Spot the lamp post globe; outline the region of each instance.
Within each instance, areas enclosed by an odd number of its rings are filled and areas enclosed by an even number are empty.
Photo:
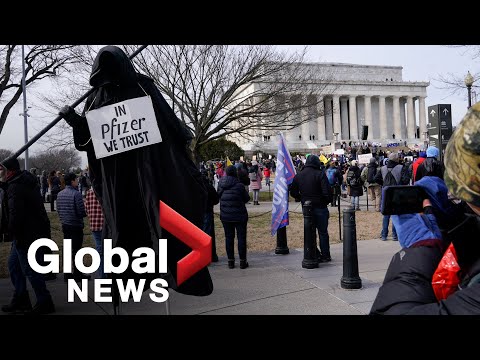
[[[470,73],[469,70],[464,80],[464,82],[467,88],[468,92],[468,108],[472,107],[471,106],[471,88],[474,82],[474,78]]]

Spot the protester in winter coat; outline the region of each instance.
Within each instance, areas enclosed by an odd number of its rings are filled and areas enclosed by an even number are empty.
[[[349,194],[351,198],[352,209],[359,211],[360,209],[359,203],[359,199],[363,194],[363,184],[361,180],[361,172],[357,164],[357,160],[352,160],[352,165],[347,172],[347,176],[346,180],[349,187]]]
[[[243,184],[238,180],[236,167],[232,165],[227,167],[226,172],[226,176],[222,177],[219,182],[217,191],[220,199],[220,219],[223,225],[225,233],[226,249],[228,260],[228,267],[232,269],[235,267],[234,244],[235,230],[237,234],[238,246],[238,251],[240,259],[240,268],[244,269],[248,267],[247,256],[247,231],[248,213],[245,204],[251,199]]]
[[[331,206],[333,207],[337,207],[337,201],[340,202],[341,188],[343,181],[343,176],[339,168],[338,162],[328,163],[326,167],[326,172],[327,178],[331,187],[332,195],[333,200]]]
[[[0,181],[7,183],[8,213],[8,231],[12,239],[12,245],[8,263],[8,268],[11,280],[15,290],[10,304],[2,306],[2,311],[9,313],[25,312],[29,311],[33,314],[47,314],[55,312],[55,307],[49,291],[47,289],[44,276],[32,270],[27,257],[29,247],[35,240],[51,237],[49,220],[43,204],[37,179],[34,175],[27,171],[21,171],[18,159],[6,159],[0,166]],[[35,293],[36,299],[36,305],[32,308],[26,282],[27,277]],[[36,256],[37,262],[41,264],[44,252],[37,249]]]
[[[266,186],[270,186],[270,168],[266,166],[263,171],[263,174],[265,178],[266,182]]]
[[[252,165],[250,169],[249,168],[250,188],[253,193],[254,205],[260,205],[259,202],[259,195],[260,191],[262,188],[262,182],[263,176],[261,171],[258,165],[257,161],[252,161]]]
[[[53,169],[53,171],[51,171],[49,177],[48,176],[48,181],[50,192],[50,210],[51,212],[55,211],[55,202],[57,198],[58,193],[61,191],[61,181],[60,179],[57,175],[56,177],[56,173]]]
[[[64,239],[71,239],[72,251],[72,274],[66,273],[64,275],[65,282],[70,278],[80,281],[83,279],[88,279],[91,277],[82,273],[74,266],[74,261],[76,253],[82,248],[84,235],[83,231],[84,227],[84,223],[83,218],[87,216],[82,196],[78,190],[78,179],[76,175],[72,173],[69,173],[64,176],[66,186],[64,190],[60,191],[57,198],[57,211],[61,222]]]
[[[445,182],[437,176],[426,176],[414,183],[426,191],[428,198],[424,200],[424,214],[415,214],[393,215],[392,219],[397,230],[402,249],[393,256],[382,285],[371,308],[371,314],[455,315],[480,314],[480,243],[478,235],[480,230],[480,128],[480,102],[471,107],[449,140],[445,153]],[[442,268],[454,273],[450,281],[439,275]],[[442,260],[446,250],[452,243],[456,254]],[[462,202],[458,205],[449,199],[448,191]],[[453,271],[457,262],[460,270]],[[452,219],[448,225],[444,224],[447,219]]]
[[[439,157],[439,149],[433,146],[428,146],[426,153],[426,158],[417,168],[415,179],[416,182],[425,176],[436,176],[443,180],[444,168],[443,163],[439,161],[438,157]]]
[[[377,174],[378,166],[375,158],[373,157],[369,159],[369,164],[362,171],[361,178],[363,182],[367,188],[368,195],[373,202],[373,206],[376,211],[380,211],[381,199],[381,185],[377,184],[375,180],[376,174]]]
[[[319,262],[330,262],[331,258],[329,242],[328,225],[329,215],[328,204],[332,202],[332,195],[331,188],[324,170],[320,170],[320,161],[318,155],[310,155],[307,159],[304,169],[300,172],[296,174],[291,185],[289,190],[292,197],[296,199],[300,199],[303,206],[307,200],[312,201],[313,215],[313,219],[319,235],[320,252],[319,257]]]
[[[412,184],[414,184],[416,180],[416,176],[417,170],[419,165],[425,161],[426,157],[427,157],[426,152],[423,151],[419,153],[419,156],[417,160],[413,163],[412,170]]]
[[[388,159],[387,164],[383,166],[377,173],[375,180],[376,183],[382,185],[382,192],[384,187],[390,186],[401,185],[408,185],[409,181],[408,173],[404,166],[399,163],[398,153],[390,153]],[[381,239],[386,242],[388,235],[388,230],[390,218],[390,215],[384,215],[382,224]],[[398,239],[395,227],[392,223],[392,240],[397,241]]]

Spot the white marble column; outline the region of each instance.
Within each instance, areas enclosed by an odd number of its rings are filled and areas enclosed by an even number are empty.
[[[417,115],[416,109],[417,105],[416,104],[416,99],[414,96],[413,101],[413,110],[415,121],[413,126],[414,128],[414,136],[416,136],[417,132],[417,127],[416,120],[417,118],[416,113]]]
[[[387,124],[386,111],[385,100],[385,96],[379,96],[379,119],[380,137],[383,141],[391,137],[387,133]]]
[[[296,128],[290,129],[287,125],[285,129],[286,138],[287,142],[292,142],[298,140],[298,138],[296,138],[297,129]],[[285,103],[282,105],[290,108],[294,106],[293,105],[294,98],[295,97],[291,96],[287,98],[287,95],[285,98]],[[290,116],[296,117],[297,113],[296,115],[295,113]]]
[[[402,137],[400,114],[399,96],[392,96],[393,100],[393,117],[395,140],[404,140],[400,137]]]
[[[359,139],[358,133],[357,114],[356,101],[356,97],[351,95],[349,97],[349,110],[350,130],[350,139],[357,140]]]
[[[371,97],[369,96],[365,96],[364,99],[364,105],[365,121],[365,125],[368,126],[368,135],[367,139],[369,140],[373,138],[373,127],[372,114],[371,101]]]
[[[340,99],[338,95],[333,95],[333,111],[332,109],[333,115],[333,133],[337,133],[339,134],[337,138],[339,141],[342,137],[340,113],[340,103],[339,99]]]
[[[426,129],[426,114],[425,101],[425,97],[419,97],[419,125],[420,139],[424,141],[424,134],[427,130]]]
[[[324,100],[324,108],[325,112],[324,115],[325,121],[326,139],[329,140],[335,140],[333,134],[333,126],[332,115],[333,117],[332,110],[332,101],[330,97],[325,97]]]
[[[416,127],[415,114],[413,104],[413,97],[408,95],[407,100],[407,138],[410,139],[414,139],[415,137],[415,125]]]
[[[346,97],[342,97],[341,99],[340,97],[340,106],[341,112],[340,110],[341,126],[341,139],[351,139],[349,131],[348,116],[348,102],[347,104],[348,99]]]
[[[326,127],[325,118],[324,103],[323,96],[319,101],[317,105],[317,140],[326,140]]]
[[[310,133],[309,124],[310,121],[309,116],[309,112],[307,107],[303,106],[300,111],[301,121],[303,122],[301,126],[301,129],[302,141],[309,141],[309,137]],[[305,100],[303,96],[302,95],[301,101],[300,99],[301,104],[305,105]]]
[[[400,97],[399,100],[400,117],[401,131],[401,135],[400,139],[407,139],[407,113],[406,109],[407,101],[406,97]]]

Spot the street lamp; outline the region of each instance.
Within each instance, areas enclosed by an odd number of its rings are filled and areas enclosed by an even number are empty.
[[[28,115],[27,111],[28,111],[27,107],[26,98],[26,83],[25,62],[24,45],[22,45],[22,84],[23,102],[23,106],[24,112],[23,110],[24,124],[24,136],[25,144],[29,143],[28,142],[28,130],[27,119],[29,115]],[[28,149],[26,149],[25,154],[24,164],[25,170],[29,171],[28,167],[28,163],[29,159]]]
[[[474,82],[474,78],[470,73],[469,70],[464,80],[464,82],[467,88],[468,92],[468,108],[472,107],[471,106],[471,88]]]

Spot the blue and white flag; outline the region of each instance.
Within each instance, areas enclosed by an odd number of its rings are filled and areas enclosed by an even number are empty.
[[[276,171],[274,185],[274,190],[272,208],[272,215],[271,232],[272,236],[276,234],[277,230],[288,225],[289,221],[288,209],[289,203],[288,185],[291,184],[296,173],[291,156],[287,148],[285,138],[281,132],[279,135],[279,141],[276,165]]]

